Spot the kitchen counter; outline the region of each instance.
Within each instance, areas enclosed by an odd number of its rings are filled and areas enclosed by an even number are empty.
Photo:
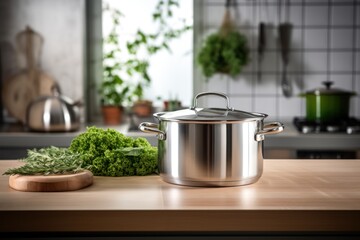
[[[0,225],[0,232],[26,232],[105,233],[118,234],[131,233],[135,234],[160,232],[165,233],[190,233],[203,234],[207,232],[229,233],[238,235],[247,234],[327,234],[360,234],[360,161],[352,160],[312,160],[304,161],[282,160],[264,160],[264,174],[258,182],[250,185],[234,187],[208,188],[191,187],[174,185],[163,182],[158,175],[138,177],[95,177],[93,185],[81,190],[69,192],[21,192],[11,189],[8,185],[8,176],[0,175],[0,214],[2,221]],[[0,164],[0,174],[10,167],[16,166],[20,162],[3,160]]]
[[[323,149],[360,149],[360,134],[331,133],[305,134],[299,133],[291,122],[284,122],[285,129],[282,133],[274,135],[267,135],[265,141],[265,146],[269,148],[277,148],[281,147],[288,148]],[[61,147],[65,147],[69,146],[73,138],[82,132],[86,130],[86,126],[82,126],[78,131],[63,133],[46,133],[25,131],[21,126],[5,128],[0,132],[0,147],[16,147],[23,146],[31,148],[32,147],[39,147],[53,145]],[[89,126],[93,125],[104,128],[112,128],[132,137],[145,137],[151,140],[152,143],[156,144],[156,139],[155,135],[143,133],[139,131],[128,131],[129,125],[130,124],[127,123],[116,126],[105,126],[101,124],[88,124]]]
[[[292,122],[284,122],[285,128],[283,132],[275,135],[266,135],[264,145],[267,148],[280,148],[295,149],[318,150],[316,149],[325,150],[360,150],[360,133],[351,134],[341,133],[310,133],[304,134],[299,132],[295,127]]]

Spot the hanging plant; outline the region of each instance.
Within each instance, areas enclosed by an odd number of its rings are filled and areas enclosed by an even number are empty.
[[[242,34],[235,30],[230,15],[230,1],[228,0],[226,4],[226,9],[223,21],[219,31],[207,37],[197,57],[198,64],[201,66],[204,76],[210,77],[217,73],[221,73],[230,75],[233,77],[239,74],[243,68],[249,61],[249,50],[246,37]]]

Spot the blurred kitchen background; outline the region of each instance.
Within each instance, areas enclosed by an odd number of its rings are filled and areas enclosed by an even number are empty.
[[[360,92],[360,54],[359,50],[360,44],[360,1],[316,1],[302,1],[298,0],[284,1],[238,1],[235,16],[238,16],[236,21],[239,31],[246,34],[250,44],[251,52],[251,61],[237,79],[221,76],[215,76],[207,83],[197,74],[195,80],[195,91],[214,90],[225,92],[230,96],[234,107],[248,111],[255,111],[268,113],[270,117],[291,119],[296,116],[305,116],[305,100],[299,94],[322,86],[322,82],[326,80],[333,81],[335,87],[350,91]],[[281,22],[285,22],[288,13],[288,20],[293,26],[289,59],[288,76],[293,88],[293,96],[289,98],[283,96],[281,86],[281,77],[282,65],[279,48],[277,27]],[[208,34],[217,30],[224,14],[223,1],[203,1],[200,12],[193,16],[201,15],[197,39],[200,42]],[[257,58],[258,28],[260,22],[267,22],[266,41],[263,63],[259,69]],[[351,99],[350,115],[360,117],[360,95]],[[257,71],[262,71],[261,82],[257,77]]]
[[[193,96],[197,93],[205,91],[223,92],[229,96],[233,108],[246,111],[266,113],[270,116],[266,120],[278,120],[286,123],[286,132],[270,138],[265,143],[265,158],[359,158],[360,80],[360,0],[239,0],[235,1],[215,0],[179,0],[179,7],[174,13],[179,18],[185,19],[191,29],[169,44],[172,53],[162,51],[151,58],[149,71],[151,78],[150,86],[144,88],[144,98],[152,102],[153,111],[160,111],[165,109],[165,100],[175,100],[181,102],[181,107],[191,106]],[[98,89],[103,78],[103,39],[111,30],[111,19],[106,19],[103,9],[105,2],[123,14],[120,26],[123,38],[131,39],[136,33],[136,29],[152,28],[150,16],[159,1],[51,0],[1,0],[0,5],[0,78],[3,90],[5,83],[25,69],[29,69],[25,54],[18,50],[16,39],[17,35],[29,26],[43,38],[39,53],[33,60],[38,68],[59,84],[62,93],[74,101],[79,100],[83,102],[80,112],[81,129],[87,125],[103,125],[101,113],[101,100]],[[224,17],[226,3],[230,4],[229,9],[237,30],[246,36],[249,48],[249,62],[238,76],[232,77],[225,74],[216,74],[208,78],[203,75],[197,61],[197,56],[205,40],[209,35],[218,31]],[[294,120],[306,118],[306,98],[299,95],[323,87],[324,80],[334,82],[331,87],[358,94],[350,97],[349,115],[356,123],[350,134],[347,126],[341,131],[322,132],[317,131],[307,134],[294,126]],[[2,101],[2,106],[0,144],[0,158],[15,158],[27,148],[43,146],[49,144],[67,146],[72,137],[79,132],[54,133],[28,132],[9,111]],[[284,96],[282,89],[283,65],[279,41],[278,26],[285,21],[292,24],[287,72],[287,77],[292,87],[292,96]],[[265,44],[261,62],[259,58],[259,28],[261,22],[267,24],[264,33]],[[122,124],[150,118],[136,115],[131,109],[131,103],[128,103],[125,119]],[[202,98],[201,105],[223,107],[218,98]],[[128,132],[127,128],[117,127],[122,131]],[[134,131],[128,135],[139,136]],[[317,128],[310,124],[309,128]]]

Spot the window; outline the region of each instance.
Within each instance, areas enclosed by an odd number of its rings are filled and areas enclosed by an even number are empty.
[[[163,50],[150,57],[149,60],[150,65],[149,70],[149,74],[151,79],[151,83],[150,87],[144,89],[144,98],[152,100],[155,106],[162,106],[162,101],[176,98],[182,102],[183,106],[190,106],[193,95],[193,81],[192,77],[193,69],[193,33],[191,29],[178,38],[171,41],[169,45],[171,52]],[[156,26],[152,20],[152,15],[159,0],[135,0],[129,1],[103,0],[104,4],[109,4],[110,7],[118,9],[122,13],[121,24],[121,29],[119,33],[120,46],[125,49],[125,43],[129,40],[133,39],[136,32],[140,29],[145,32],[150,32],[154,31]],[[173,13],[176,18],[181,18],[185,19],[187,24],[192,25],[193,19],[193,2],[188,0],[179,0],[179,6]],[[106,36],[110,31],[112,26],[110,17],[105,14],[103,16],[103,36]],[[125,51],[122,57],[126,57]]]

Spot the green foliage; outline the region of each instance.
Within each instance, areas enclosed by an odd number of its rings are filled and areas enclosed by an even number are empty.
[[[159,0],[153,13],[152,18],[157,27],[157,31],[150,33],[140,29],[136,33],[133,40],[126,42],[126,48],[127,60],[120,57],[122,50],[119,45],[119,38],[118,34],[120,26],[120,18],[124,16],[119,11],[108,6],[104,6],[104,12],[110,12],[113,24],[111,32],[104,40],[104,44],[111,47],[111,50],[104,52],[104,80],[100,89],[103,103],[120,105],[123,101],[132,102],[142,99],[144,92],[144,88],[149,86],[151,82],[149,71],[149,57],[158,53],[159,51],[166,50],[170,51],[169,42],[179,37],[184,33],[193,27],[186,24],[184,19],[181,19],[183,25],[178,28],[174,28],[169,22],[173,18],[173,12],[174,8],[179,7],[178,0]]]
[[[134,138],[128,137],[113,129],[109,129],[105,130],[97,127],[89,127],[86,132],[80,134],[73,139],[69,148],[48,147],[37,150],[29,150],[27,157],[23,160],[26,164],[18,168],[10,168],[3,174],[10,175],[14,174],[31,175],[67,174],[76,173],[88,169],[92,171],[94,175],[103,176],[118,176],[147,175],[156,172],[157,168],[157,158],[158,152],[157,148],[152,146],[145,138]]]
[[[231,31],[225,35],[218,33],[213,34],[208,37],[205,41],[204,45],[200,51],[198,55],[197,60],[202,69],[204,76],[210,77],[217,73],[223,73],[228,74],[234,77],[239,74],[242,70],[243,66],[247,64],[249,60],[249,50],[247,45],[247,41],[246,37],[238,32],[234,31]]]
[[[130,95],[129,97],[130,90],[129,86],[125,84],[124,79],[120,75],[119,69],[121,68],[121,64],[117,60],[122,52],[119,45],[119,41],[117,32],[119,31],[120,23],[120,19],[122,16],[121,12],[115,9],[110,9],[109,6],[105,6],[104,11],[109,11],[111,15],[113,22],[112,28],[108,36],[104,40],[104,44],[110,47],[106,52],[104,48],[103,59],[103,80],[101,84],[99,89],[99,93],[101,97],[101,104],[103,105],[122,106],[124,101],[130,100]]]
[[[27,157],[21,160],[26,164],[20,167],[8,169],[4,174],[5,175],[21,174],[22,175],[38,175],[61,174],[70,174],[80,172],[85,169],[89,169],[92,167],[89,165],[86,167],[83,166],[84,160],[88,157],[87,154],[83,154],[75,153],[66,148],[60,148],[52,146],[46,148],[42,148],[38,150],[34,149],[32,150],[28,150]]]
[[[88,158],[86,160],[85,164],[92,167],[92,171],[94,175],[103,176],[120,176],[141,175],[145,175],[153,173],[157,170],[157,148],[152,146],[145,138],[138,138],[134,139],[126,136],[119,132],[113,129],[109,129],[105,130],[97,127],[89,127],[86,132],[82,133],[73,139],[70,146],[70,150],[83,154],[87,154]]]

